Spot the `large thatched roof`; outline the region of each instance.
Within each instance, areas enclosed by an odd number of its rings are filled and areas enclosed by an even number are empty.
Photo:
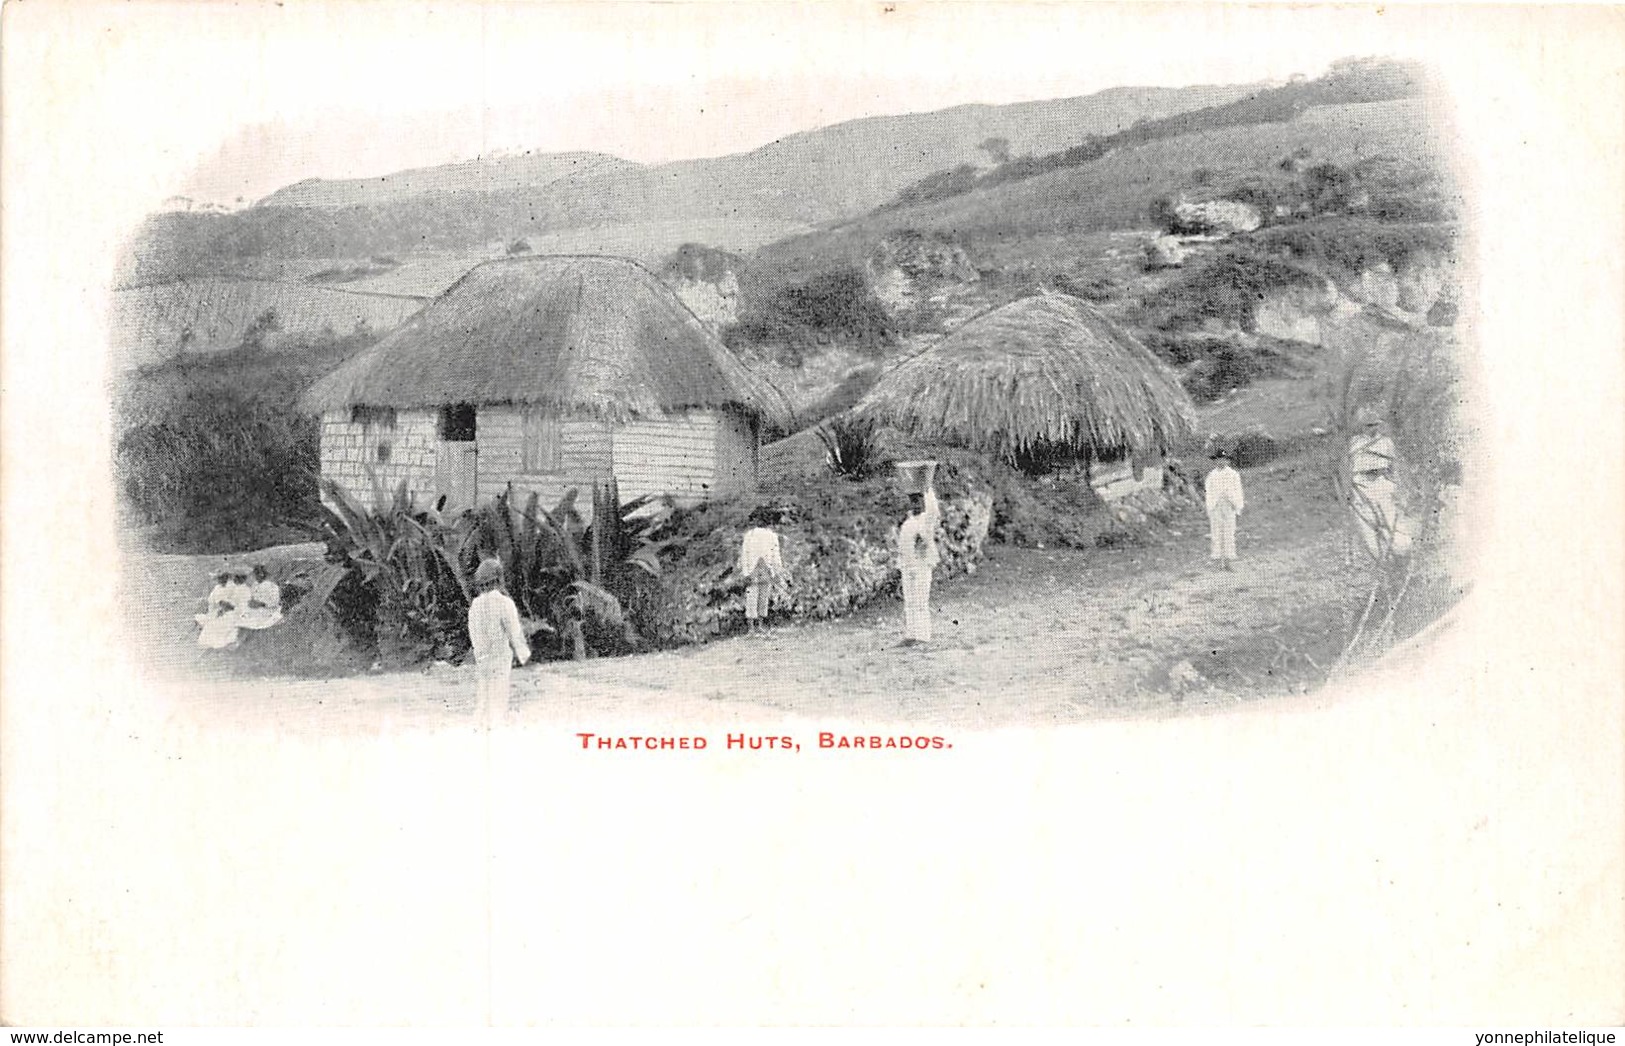
[[[1104,450],[1166,448],[1188,437],[1195,422],[1193,406],[1172,372],[1134,338],[1087,303],[1065,294],[1045,293],[1008,304],[972,320],[924,352],[889,371],[855,408],[860,413],[924,438],[995,452],[1010,457],[1041,446]]]
[[[651,416],[688,408],[735,407],[783,425],[788,408],[777,391],[755,377],[654,274],[628,259],[593,256],[544,256],[482,263],[401,326],[318,382],[305,397],[305,408],[318,413],[359,405],[403,408],[433,407],[451,403],[537,405],[567,413],[586,412],[614,417]]]

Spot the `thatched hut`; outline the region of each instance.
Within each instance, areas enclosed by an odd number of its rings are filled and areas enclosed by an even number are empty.
[[[1156,456],[1191,435],[1195,410],[1171,370],[1127,332],[1081,299],[1048,291],[1002,306],[970,321],[921,354],[887,372],[855,408],[858,413],[924,439],[986,451],[1021,464],[1065,453],[1089,459],[1114,459],[1130,454]]]
[[[653,274],[630,260],[593,256],[544,256],[492,261],[477,266],[414,317],[316,384],[304,399],[305,408],[321,416],[321,474],[362,495],[371,489],[370,471],[389,488],[404,480],[423,502],[444,494],[452,506],[472,506],[512,487],[548,500],[614,475],[623,498],[663,492],[690,499],[753,488],[763,420],[783,425],[786,408],[777,392],[757,379]]]

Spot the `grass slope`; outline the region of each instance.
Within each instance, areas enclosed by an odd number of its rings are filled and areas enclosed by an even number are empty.
[[[361,293],[348,289],[287,282],[219,277],[202,277],[114,291],[112,360],[116,369],[149,366],[179,355],[216,352],[237,347],[254,325],[269,313],[275,322],[262,325],[263,342],[270,345],[315,338],[325,331],[347,334],[361,327],[378,334],[393,328],[425,304],[421,298]]]
[[[1072,240],[1089,234],[1149,225],[1148,212],[1152,200],[1185,192],[1215,191],[1242,179],[1270,179],[1286,185],[1293,177],[1276,165],[1296,150],[1307,149],[1316,160],[1344,164],[1385,155],[1432,171],[1443,169],[1445,148],[1431,104],[1421,98],[1316,109],[1288,122],[1227,127],[1153,142],[1113,153],[1094,162],[930,203],[874,213],[847,223],[766,245],[757,252],[747,289],[804,279],[817,272],[861,264],[877,242],[906,230],[950,235],[963,244],[980,267],[1005,268],[1022,263],[1049,262],[1062,269],[1073,257]]]
[[[1112,133],[1135,122],[1208,106],[1248,93],[1246,86],[1182,88],[1120,88],[1085,97],[999,106],[963,106],[937,112],[868,118],[792,135],[745,153],[647,166],[606,164],[517,186],[511,173],[490,174],[495,161],[387,175],[373,191],[336,183],[303,183],[267,197],[266,204],[231,214],[173,213],[152,216],[121,260],[121,282],[147,282],[180,274],[235,271],[241,260],[267,256],[345,258],[451,250],[525,237],[537,252],[598,250],[647,257],[690,241],[743,251],[826,221],[863,213],[893,196],[901,187],[942,167],[991,161],[981,142],[1004,137],[1014,149],[1054,150],[1087,135]],[[525,162],[546,164],[546,155]]]

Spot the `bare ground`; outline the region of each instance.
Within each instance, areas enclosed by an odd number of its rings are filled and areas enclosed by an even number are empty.
[[[1344,575],[1339,517],[1326,484],[1308,460],[1296,458],[1247,472],[1249,507],[1240,524],[1238,570],[1220,572],[1206,559],[1206,522],[1197,506],[1187,507],[1158,542],[1136,547],[1085,550],[1023,550],[994,546],[975,575],[938,586],[932,603],[936,641],[926,648],[900,649],[901,603],[888,599],[841,620],[775,627],[769,634],[638,656],[529,666],[514,672],[515,721],[659,713],[729,719],[784,715],[976,728],[1070,722],[1104,716],[1173,714],[1305,691],[1317,684],[1337,652],[1346,623],[1350,578]],[[191,643],[193,605],[200,595],[209,557],[147,556],[128,580],[131,602],[155,611],[144,623],[148,665],[212,679],[210,686],[185,688],[195,709],[245,722],[308,730],[336,717],[362,724],[430,724],[469,718],[471,683],[463,669],[371,674],[329,680],[232,678]],[[1169,685],[1168,669],[1186,660],[1203,678],[1192,686]]]

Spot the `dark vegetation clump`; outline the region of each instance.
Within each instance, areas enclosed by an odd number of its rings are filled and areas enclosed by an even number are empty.
[[[1233,390],[1270,378],[1294,376],[1308,371],[1312,365],[1285,343],[1258,335],[1214,334],[1188,330],[1170,331],[1153,329],[1142,333],[1142,342],[1157,356],[1177,369],[1184,390],[1198,403],[1211,402]]]
[[[555,659],[626,653],[646,647],[634,611],[649,604],[648,590],[660,573],[661,533],[672,515],[669,500],[645,497],[620,505],[614,480],[592,490],[593,508],[590,523],[575,507],[575,489],[550,510],[533,493],[521,503],[509,492],[448,522],[418,507],[403,483],[390,494],[377,489],[372,506],[361,504],[332,482],[323,482],[327,560],[345,572],[329,598],[329,608],[354,645],[390,667],[404,667],[430,659],[457,660],[468,655],[467,610],[474,593],[472,581],[479,562],[492,557],[503,563],[505,591],[514,599],[535,656]]]
[[[724,250],[693,242],[682,244],[665,259],[661,267],[661,276],[692,281],[717,282],[730,272],[737,277],[745,271],[746,261],[743,256]]]
[[[1306,267],[1280,258],[1264,255],[1245,244],[1232,248],[1198,268],[1185,272],[1146,300],[1145,308],[1157,327],[1175,330],[1198,328],[1213,322],[1247,331],[1255,330],[1255,312],[1271,292],[1294,287],[1314,288],[1321,286],[1322,278]]]
[[[139,518],[152,528],[151,539],[158,551],[190,554],[231,552],[308,539],[320,525],[321,511],[316,492],[319,446],[318,419],[299,413],[298,400],[315,379],[376,340],[364,326],[346,336],[328,335],[273,351],[262,347],[264,333],[275,325],[256,321],[238,348],[220,353],[188,355],[136,373],[129,380],[118,405],[121,430],[115,452],[115,471],[120,490]]]
[[[779,288],[764,301],[748,302],[737,326],[729,331],[727,339],[731,348],[752,348],[775,356],[792,365],[799,365],[807,356],[838,345],[872,356],[879,356],[894,343],[899,330],[872,291],[862,271],[854,266],[837,268]]]
[[[944,451],[936,479],[939,490],[975,489],[988,491],[992,498],[992,517],[988,536],[993,542],[1021,548],[1089,548],[1109,521],[1103,502],[1088,483],[1086,471],[1080,468],[1050,473],[1040,479],[987,456],[967,451]]]
[[[1387,264],[1396,269],[1419,253],[1447,253],[1454,248],[1455,229],[1449,224],[1396,223],[1368,218],[1344,216],[1320,218],[1261,231],[1255,238],[1259,249],[1291,259],[1292,263],[1313,265],[1323,269],[1338,269],[1355,272]]]
[[[855,480],[826,473],[797,479],[794,486],[710,501],[676,511],[668,532],[673,542],[660,581],[661,595],[643,626],[659,646],[685,645],[739,632],[745,628],[743,599],[746,581],[736,570],[741,539],[758,511],[765,509],[773,516],[789,581],[776,597],[769,617],[776,620],[816,620],[842,616],[897,590],[896,530],[908,512],[908,503],[892,476],[876,476]],[[987,536],[989,498],[985,490],[938,482],[943,517],[939,537],[943,576],[950,578],[973,570]]]

